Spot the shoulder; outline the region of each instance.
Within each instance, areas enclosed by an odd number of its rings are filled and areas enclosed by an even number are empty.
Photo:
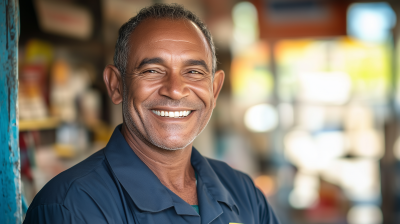
[[[104,170],[104,165],[105,157],[102,149],[81,162],[67,170],[59,174],[51,180],[38,192],[29,208],[32,209],[38,206],[47,205],[62,204],[67,196],[69,191],[75,186],[86,182],[91,183],[93,182],[92,177],[94,172]]]
[[[215,173],[219,176],[224,177],[230,177],[228,178],[234,181],[244,181],[248,182],[248,181],[252,182],[250,177],[246,174],[238,170],[234,169],[226,163],[222,161],[208,158],[205,159],[209,162]]]
[[[222,161],[217,160],[208,158],[206,158],[209,163],[223,185],[228,186],[226,185],[239,187],[248,190],[254,191],[254,184],[251,178],[246,174],[238,170],[234,169],[226,163]]]

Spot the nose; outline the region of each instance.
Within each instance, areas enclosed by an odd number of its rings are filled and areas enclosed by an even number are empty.
[[[187,85],[187,83],[185,83],[184,77],[178,72],[173,72],[169,74],[168,74],[164,81],[163,82],[162,86],[159,90],[159,94],[167,97],[174,100],[179,100],[189,95],[190,91]]]

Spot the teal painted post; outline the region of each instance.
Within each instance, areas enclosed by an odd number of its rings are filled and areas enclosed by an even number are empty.
[[[17,104],[18,82],[18,50],[19,28],[19,17],[18,0],[0,0],[0,186],[1,190],[0,195],[0,224],[18,224],[22,223],[21,192],[20,169],[18,130]]]

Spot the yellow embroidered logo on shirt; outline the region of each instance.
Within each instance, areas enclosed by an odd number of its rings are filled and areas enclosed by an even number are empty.
[[[228,224],[245,224],[243,223],[235,223],[231,222]]]

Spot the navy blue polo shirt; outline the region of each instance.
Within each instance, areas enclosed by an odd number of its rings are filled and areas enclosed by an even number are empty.
[[[278,224],[277,218],[261,192],[254,185],[249,176],[233,169],[223,162],[205,158],[194,148],[192,149],[191,162],[197,174],[197,190],[200,215],[187,203],[163,185],[155,175],[136,155],[127,143],[120,131],[120,125],[115,130],[107,146],[73,167],[61,173],[44,186],[34,199],[28,210],[24,223],[29,224],[37,223],[44,224],[71,224],[86,223],[101,224],[105,223],[114,224],[165,224],[169,223],[178,224],[184,223],[197,224],[226,224],[233,223],[256,224]]]

